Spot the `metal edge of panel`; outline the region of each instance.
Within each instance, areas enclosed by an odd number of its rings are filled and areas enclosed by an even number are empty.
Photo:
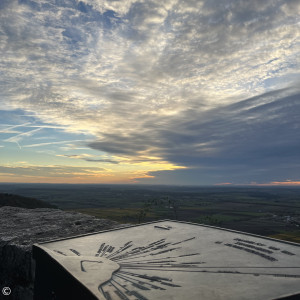
[[[298,293],[286,294],[282,296],[279,297],[281,298],[275,298],[271,300],[295,300],[300,299],[300,292],[296,292]],[[296,297],[298,298],[295,298]]]
[[[32,257],[36,262],[39,256],[42,257],[43,257],[52,262],[56,268],[62,269],[71,279],[75,282],[89,295],[89,299],[98,299],[98,297],[92,293],[89,289],[66,269],[63,265],[58,262],[49,254],[43,249],[35,245],[33,245],[32,252]],[[36,282],[36,281],[37,280],[33,281]],[[35,291],[35,286],[34,289]]]

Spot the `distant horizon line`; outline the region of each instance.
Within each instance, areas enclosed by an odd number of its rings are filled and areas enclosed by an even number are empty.
[[[160,184],[138,183],[58,183],[36,182],[32,183],[24,182],[0,182],[0,185],[6,185],[4,184],[13,185],[67,185],[71,186],[78,185],[85,186],[83,185],[104,186],[146,186],[151,187],[149,186],[156,187],[178,187],[203,188],[207,187],[212,188],[241,188],[245,187],[250,188],[268,188],[272,187],[277,188],[300,188],[300,184],[288,184],[288,181],[284,184],[227,184],[217,184],[195,185],[191,185],[185,184],[181,185],[175,184]]]

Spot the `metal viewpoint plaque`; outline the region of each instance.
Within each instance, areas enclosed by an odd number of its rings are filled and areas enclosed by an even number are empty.
[[[128,300],[184,299],[188,300],[211,299],[295,299],[300,291],[300,245],[274,240],[239,232],[213,227],[174,221],[162,221],[108,231],[34,245],[33,253],[36,263],[35,299],[77,299]]]

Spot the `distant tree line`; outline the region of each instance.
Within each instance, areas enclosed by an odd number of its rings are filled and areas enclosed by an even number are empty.
[[[179,202],[178,200],[170,198],[169,196],[164,196],[166,197],[150,199],[144,202],[144,204],[140,209],[137,216],[138,220],[138,223],[143,223],[148,213],[152,210],[156,208],[161,209],[166,209],[173,214],[173,218],[178,221]]]
[[[0,193],[0,207],[4,206],[8,206],[26,208],[30,209],[37,208],[57,208],[57,206],[51,204],[34,198],[21,196],[19,195],[12,194],[6,193]]]

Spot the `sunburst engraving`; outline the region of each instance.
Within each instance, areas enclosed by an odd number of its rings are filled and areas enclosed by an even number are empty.
[[[170,277],[153,276],[136,272],[136,271],[159,270],[172,268],[172,271],[188,270],[190,268],[195,268],[204,262],[200,261],[180,262],[181,258],[190,256],[191,257],[199,256],[201,253],[189,253],[182,255],[177,255],[165,256],[162,258],[156,258],[166,253],[171,254],[182,247],[180,245],[196,239],[193,237],[187,239],[173,243],[167,242],[166,238],[154,241],[141,247],[135,247],[133,242],[129,241],[117,249],[112,245],[105,243],[101,243],[95,255],[95,259],[88,258],[75,249],[69,247],[69,251],[77,256],[70,256],[66,257],[66,254],[59,250],[54,250],[56,259],[70,271],[69,267],[66,263],[67,259],[73,262],[77,260],[82,273],[86,273],[87,277],[96,276],[97,280],[95,283],[98,290],[104,299],[148,299],[142,291],[159,290],[163,291],[167,288],[181,287],[181,285],[174,282]],[[57,259],[58,254],[62,256],[61,259]],[[85,276],[81,274],[81,278]]]
[[[254,286],[266,281],[270,288],[276,289],[278,286],[277,281],[281,278],[283,284],[290,288],[286,280],[299,280],[300,276],[299,272],[300,267],[294,264],[295,257],[299,261],[299,249],[293,248],[288,248],[283,244],[267,241],[262,244],[263,239],[255,238],[246,238],[233,232],[204,237],[195,230],[200,227],[193,225],[193,230],[189,233],[189,225],[185,225],[187,229],[182,233],[178,230],[176,231],[168,224],[144,225],[149,232],[154,232],[151,239],[138,235],[126,234],[132,238],[127,240],[116,232],[95,235],[94,239],[90,236],[72,240],[60,241],[48,244],[48,247],[40,246],[62,265],[69,272],[90,290],[98,298],[104,300],[138,300],[165,299],[182,299],[184,291],[190,293],[190,299],[198,299],[201,292],[196,289],[200,282],[208,280],[203,287],[208,295],[214,296],[214,290],[210,291],[207,286],[212,280],[217,287],[231,283],[234,278],[241,278],[238,282],[243,282],[243,278],[247,278],[246,283]],[[107,236],[113,241],[107,242]]]

